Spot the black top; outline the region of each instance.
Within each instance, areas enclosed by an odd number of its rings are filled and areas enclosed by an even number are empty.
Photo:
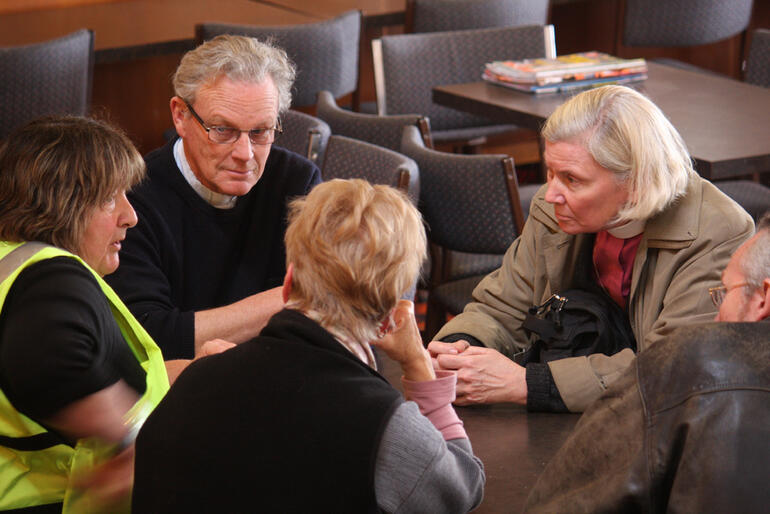
[[[56,257],[33,264],[22,271],[12,285],[0,315],[0,387],[17,410],[38,421],[49,417],[64,407],[93,393],[100,391],[122,379],[141,395],[146,389],[145,373],[123,336],[112,314],[109,302],[92,274],[75,259],[68,257]]]
[[[138,215],[138,225],[129,230],[120,255],[121,263],[117,271],[106,278],[161,348],[165,359],[194,357],[194,312],[224,306],[251,295],[281,285],[285,272],[285,253],[283,239],[286,226],[286,204],[291,198],[307,194],[312,186],[320,182],[320,171],[310,160],[276,146],[271,149],[263,175],[249,193],[239,197],[233,209],[218,209],[205,202],[185,180],[173,158],[173,141],[147,155],[148,178],[128,196]]]
[[[297,311],[285,310],[273,316],[259,337],[218,355],[196,361],[186,369],[144,425],[137,440],[133,508],[136,513],[207,512],[306,512],[363,513],[377,510],[374,488],[374,466],[382,433],[395,407],[402,403],[401,395],[386,380],[347,350],[323,328]]]

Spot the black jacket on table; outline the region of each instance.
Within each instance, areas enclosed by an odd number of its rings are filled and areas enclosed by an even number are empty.
[[[770,472],[770,322],[753,323],[713,323],[681,328],[640,354],[623,376],[585,412],[571,436],[547,466],[528,498],[527,512],[764,512],[770,504],[770,488],[767,483]]]
[[[173,147],[175,140],[145,156],[149,176],[127,196],[139,216],[137,226],[129,230],[121,249],[119,269],[105,278],[161,348],[165,359],[192,358],[194,353],[194,312],[224,306],[254,294],[281,285],[285,272],[285,252],[283,240],[286,227],[286,205],[291,198],[307,194],[314,185],[320,182],[320,172],[315,164],[298,155],[278,147],[272,147],[262,177],[248,194],[239,197],[233,209],[218,209],[205,202],[186,181],[174,160]]]
[[[381,435],[394,409],[403,402],[402,395],[377,373],[337,342],[331,334],[298,311],[284,310],[272,317],[260,336],[223,353],[191,363],[146,422],[137,438],[133,513],[222,512],[296,512],[361,513],[378,511],[374,490],[374,468]]]

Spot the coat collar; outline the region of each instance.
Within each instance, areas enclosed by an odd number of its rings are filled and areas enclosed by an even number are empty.
[[[648,220],[645,230],[645,236],[648,248],[657,248],[676,249],[688,247],[698,236],[699,228],[700,210],[703,194],[702,184],[704,180],[696,176],[690,179],[685,195],[677,200],[662,212]]]

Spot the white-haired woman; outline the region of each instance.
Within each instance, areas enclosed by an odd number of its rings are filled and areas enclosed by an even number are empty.
[[[530,410],[582,411],[628,366],[634,355],[630,348],[611,356],[600,354],[518,366],[511,357],[531,344],[521,325],[530,306],[542,304],[550,296],[590,280],[602,287],[627,314],[639,352],[667,335],[677,326],[710,320],[715,312],[706,289],[719,285],[720,273],[737,247],[753,233],[753,222],[746,212],[707,181],[698,177],[681,137],[656,105],[643,95],[624,86],[605,86],[573,96],[550,116],[542,131],[549,182],[535,194],[524,230],[506,254],[502,267],[485,278],[474,292],[475,301],[441,329],[429,347],[439,368],[458,370],[457,403],[525,402]]]
[[[373,186],[361,180],[335,180],[318,185],[306,198],[292,203],[286,241],[288,268],[283,289],[287,308],[272,317],[260,336],[218,356],[195,363],[176,382],[174,388],[148,420],[138,438],[134,512],[467,512],[481,501],[484,478],[481,462],[473,455],[467,436],[450,403],[454,398],[455,376],[451,372],[435,371],[421,341],[411,302],[399,299],[413,283],[426,253],[425,234],[419,214],[403,193],[386,186]],[[377,373],[370,341],[401,365],[407,402]]]

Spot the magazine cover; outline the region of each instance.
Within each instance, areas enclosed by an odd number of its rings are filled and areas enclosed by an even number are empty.
[[[541,58],[516,61],[496,61],[485,65],[485,77],[494,78],[502,82],[507,82],[542,85],[560,83],[566,81],[579,81],[591,79],[614,78],[626,75],[633,75],[646,73],[647,69],[645,60],[641,58],[635,59],[623,59],[599,52],[591,51],[564,55],[551,59]]]

